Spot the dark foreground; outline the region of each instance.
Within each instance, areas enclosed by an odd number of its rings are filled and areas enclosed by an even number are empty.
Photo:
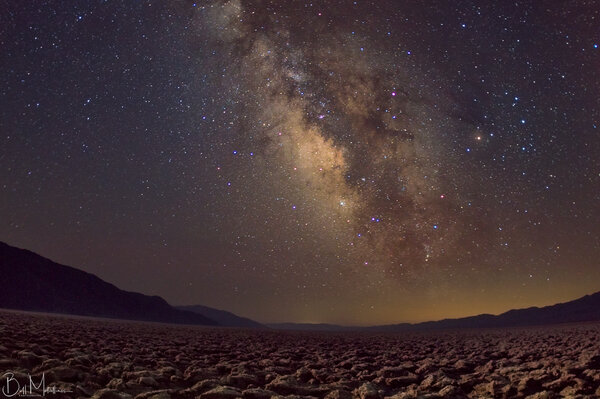
[[[173,399],[183,398],[224,399],[240,397],[251,399],[311,397],[333,399],[358,398],[362,399],[393,398],[552,398],[556,397],[583,398],[600,397],[600,323],[521,329],[491,330],[392,335],[276,332],[193,327],[78,318],[0,311],[0,384],[5,396],[12,395],[21,387],[18,397],[32,385],[41,386],[42,376],[46,388],[45,397],[56,398],[90,397],[107,399],[134,398]]]

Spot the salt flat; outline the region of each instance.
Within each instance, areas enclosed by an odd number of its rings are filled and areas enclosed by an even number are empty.
[[[358,398],[362,399],[395,398],[595,398],[600,397],[600,323],[594,323],[514,329],[472,330],[401,334],[327,333],[229,329],[108,320],[6,311],[0,311],[0,384],[6,396],[13,394],[16,387],[28,388],[31,381],[38,387],[43,378],[47,397],[64,398],[131,398],[176,399],[181,398],[226,399],[240,397],[251,399],[311,397],[333,399]]]

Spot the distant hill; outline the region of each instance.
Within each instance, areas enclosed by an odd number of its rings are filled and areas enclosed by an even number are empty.
[[[123,291],[92,274],[67,266],[59,264],[27,250],[19,249],[0,242],[0,308],[5,308],[34,311],[123,319],[185,324],[216,325],[215,321],[203,315],[174,308],[161,297],[144,295],[139,293]]]
[[[215,325],[257,328],[266,327],[259,323],[232,313],[199,305],[175,308],[159,297],[124,291],[92,274],[67,266],[59,264],[27,250],[19,249],[0,242],[0,308],[112,318],[186,324]],[[397,332],[453,329],[514,327],[592,321],[600,321],[600,292],[568,302],[540,308],[536,307],[513,310],[497,315],[485,314],[469,317],[411,324],[407,323],[366,327],[341,326],[332,324],[312,324],[282,323],[265,325],[271,328],[285,330],[318,331],[356,331]]]
[[[238,316],[230,312],[216,309],[201,305],[191,305],[189,306],[177,306],[178,309],[197,313],[205,316],[217,322],[219,326],[252,328],[267,328],[263,325],[250,319]]]
[[[284,330],[307,331],[355,331],[362,328],[360,327],[344,326],[332,324],[320,323],[316,324],[308,323],[271,323],[266,325],[272,329]]]
[[[533,307],[508,311],[499,315],[486,314],[456,319],[449,319],[413,324],[404,324],[380,326],[368,328],[384,331],[428,330],[445,329],[486,328],[531,326],[553,324],[594,321],[600,321],[600,291],[591,295],[587,295],[575,300],[544,307]]]
[[[517,327],[578,322],[600,321],[600,292],[568,302],[539,308],[535,307],[507,311],[499,315],[485,314],[462,318],[426,322],[414,324],[407,323],[366,327],[356,327],[327,324],[303,324],[289,323],[269,324],[268,326],[275,329],[307,331],[362,331],[385,332],[401,332],[434,330],[457,329]]]

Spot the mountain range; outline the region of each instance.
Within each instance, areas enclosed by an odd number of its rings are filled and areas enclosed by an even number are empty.
[[[265,325],[229,312],[199,305],[173,307],[159,296],[152,296],[122,290],[92,274],[67,266],[56,263],[35,253],[0,242],[0,308],[123,319],[183,324],[252,328],[269,328],[285,330],[400,332],[451,329],[515,327],[591,321],[600,321],[600,291],[569,302],[539,308],[535,307],[507,311],[499,315],[485,314],[474,316],[413,324],[406,323],[365,327],[342,326],[333,324],[317,324],[283,323]]]
[[[230,312],[216,309],[200,305],[191,305],[187,306],[177,306],[177,309],[197,313],[205,316],[216,322],[219,326],[234,327],[257,328],[264,328],[265,326],[253,320],[238,316]]]
[[[269,328],[288,330],[315,331],[359,331],[398,332],[458,329],[517,327],[553,324],[595,321],[600,321],[600,291],[572,301],[539,308],[533,307],[522,309],[510,310],[499,315],[484,314],[461,318],[425,322],[413,324],[407,323],[362,327],[353,327],[330,324],[288,323],[267,324]]]
[[[206,325],[222,325],[215,320],[226,318],[228,326],[235,326],[236,316],[228,312],[224,312],[205,307],[214,319],[196,311],[190,311],[173,307],[159,296],[150,296],[134,292],[124,291],[92,274],[67,266],[59,264],[27,250],[16,248],[0,242],[0,285],[0,308],[99,317],[183,324]],[[246,326],[247,319],[240,318],[240,326]]]

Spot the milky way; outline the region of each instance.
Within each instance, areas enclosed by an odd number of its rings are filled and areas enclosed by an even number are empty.
[[[233,62],[223,70],[235,77],[225,83],[237,87],[236,112],[244,118],[238,130],[249,140],[240,147],[256,146],[256,155],[266,158],[266,174],[275,180],[284,182],[278,188],[286,205],[301,213],[309,213],[314,219],[313,224],[324,224],[325,234],[319,238],[326,241],[348,267],[363,264],[404,280],[407,276],[418,277],[423,263],[442,258],[461,234],[451,214],[456,214],[462,200],[457,192],[454,174],[441,172],[456,160],[443,151],[448,145],[442,129],[469,129],[447,112],[448,99],[427,93],[421,82],[428,78],[409,63],[409,53],[397,51],[397,42],[379,42],[367,35],[357,41],[351,23],[335,22],[326,8],[301,7],[291,24],[283,24],[288,17],[280,7],[273,7],[271,13],[254,18],[262,4],[249,5],[247,9],[237,0],[212,5],[199,25],[210,26],[216,33],[218,46]],[[303,19],[313,17],[317,16],[310,25]],[[290,221],[300,224],[299,218],[292,216]]]
[[[39,7],[12,4],[3,32],[5,88],[2,93],[3,151],[1,155],[3,197],[1,238],[95,273],[124,288],[159,294],[176,304],[200,303],[230,310],[264,321],[375,323],[422,320],[557,302],[599,289],[599,147],[597,138],[600,48],[598,3],[592,2],[548,8],[528,2],[499,6],[474,2],[414,3],[351,1],[326,2],[221,0],[217,1],[130,4],[101,2],[75,8],[53,1]]]

